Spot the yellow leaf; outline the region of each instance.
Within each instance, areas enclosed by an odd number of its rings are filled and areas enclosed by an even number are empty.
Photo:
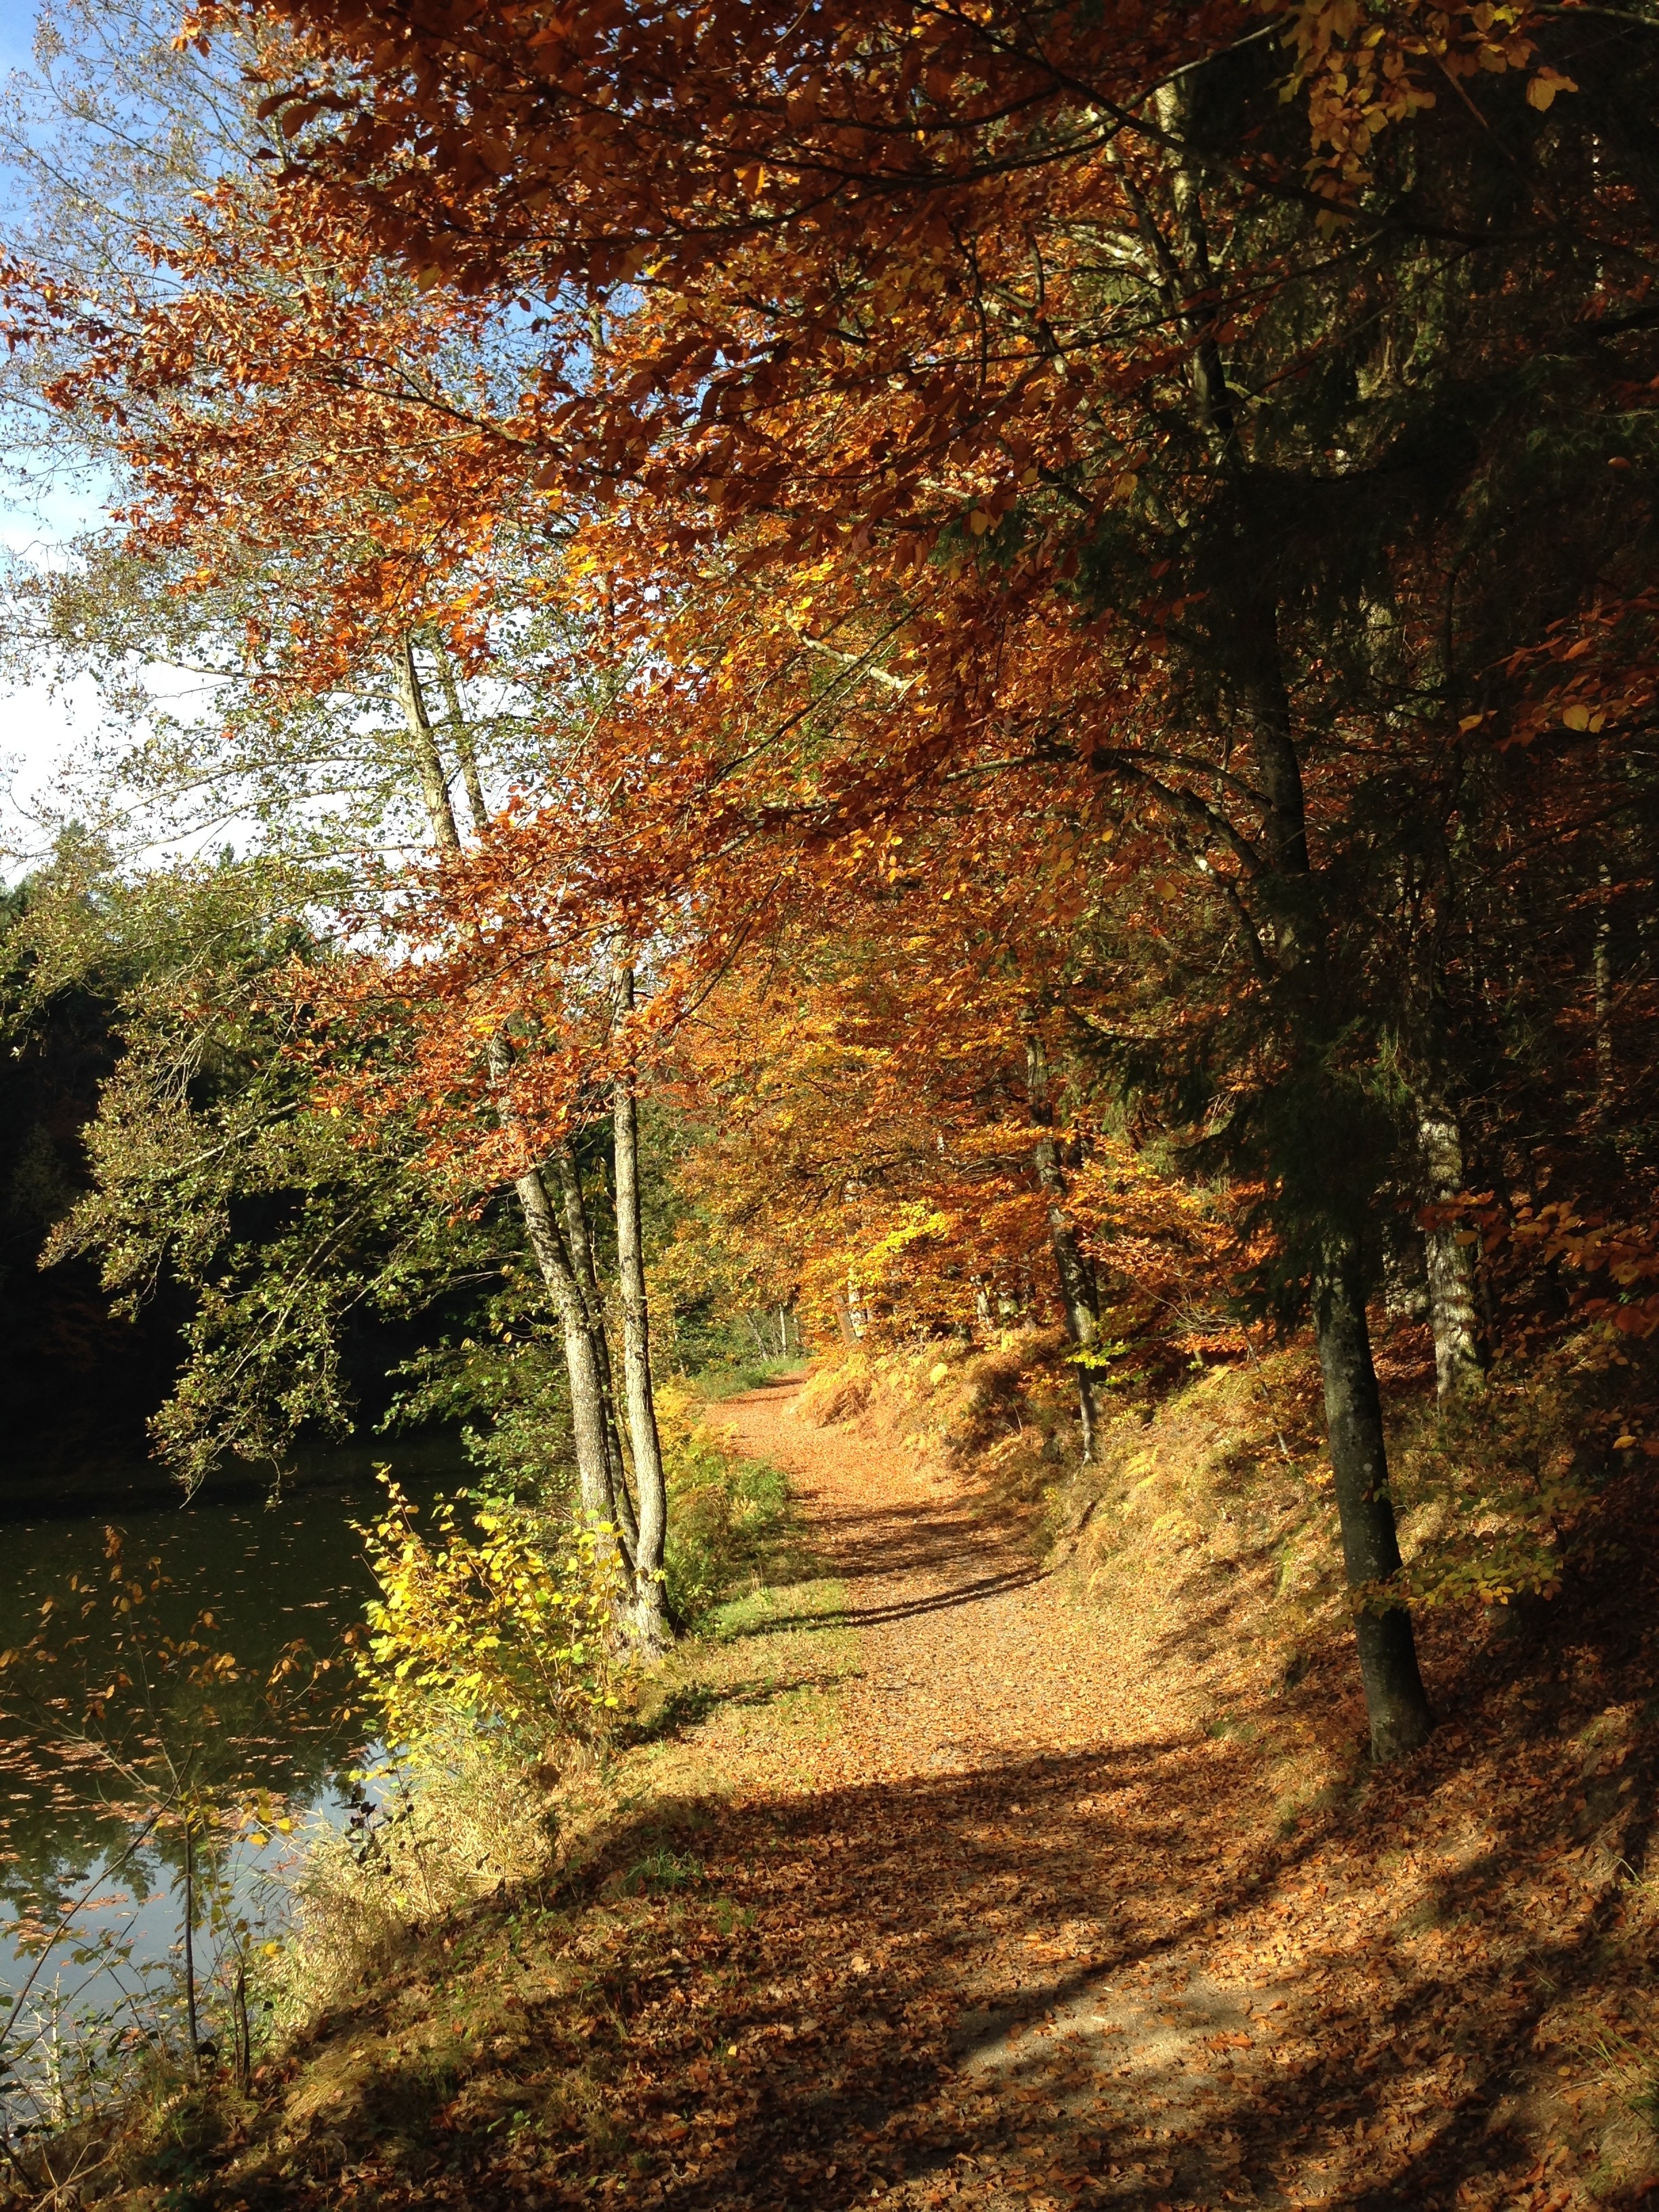
[[[1577,703],[1565,708],[1562,714],[1563,724],[1570,729],[1580,732],[1588,730],[1590,721],[1590,710],[1584,705]]]

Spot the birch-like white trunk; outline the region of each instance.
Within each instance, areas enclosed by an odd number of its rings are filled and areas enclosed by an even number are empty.
[[[514,1188],[530,1249],[559,1320],[568,1380],[580,1501],[586,1517],[617,1524],[617,1509],[606,1434],[606,1395],[581,1288],[538,1166],[532,1163],[514,1179]],[[398,651],[396,678],[433,842],[442,851],[459,852],[460,841],[443,763],[428,714],[411,641],[405,637]],[[486,1046],[486,1065],[495,1112],[502,1127],[527,1140],[527,1133],[511,1106],[509,1092],[511,1056],[506,1040],[496,1035]]]
[[[618,1279],[623,1316],[624,1391],[639,1505],[638,1535],[635,1561],[635,1632],[641,1649],[649,1655],[661,1650],[668,1636],[662,1583],[667,1522],[666,1488],[651,1373],[649,1301],[643,1256],[637,1103],[632,1073],[624,1068],[617,1074],[613,1088],[613,1128]],[[618,981],[618,1012],[625,1019],[635,1003],[633,970],[625,965]]]
[[[1469,1245],[1459,1243],[1455,1225],[1448,1224],[1425,1231],[1425,1254],[1430,1316],[1435,1348],[1437,1400],[1443,1407],[1481,1384],[1483,1371]],[[1441,1100],[1424,1099],[1419,1106],[1419,1135],[1431,1197],[1437,1206],[1449,1203],[1464,1188],[1464,1164],[1461,1133],[1455,1115]]]

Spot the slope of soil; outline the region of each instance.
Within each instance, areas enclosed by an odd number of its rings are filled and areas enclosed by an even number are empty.
[[[794,1417],[794,1390],[774,1386],[718,1409],[739,1445],[793,1474],[833,1579],[761,1594],[679,1677],[630,1761],[603,1846],[555,1895],[505,1899],[433,1935],[349,2015],[324,2025],[222,2142],[177,2143],[176,2179],[132,2203],[725,2208],[1304,2205],[1558,2208],[1645,2195],[1652,2139],[1638,2106],[1652,2085],[1654,1895],[1639,1877],[1654,1796],[1650,1730],[1638,1698],[1644,1622],[1618,1643],[1558,1633],[1543,1664],[1518,1641],[1508,1673],[1435,1682],[1445,1723],[1407,1768],[1371,1776],[1346,1743],[1326,1752],[1321,1796],[1286,1808],[1281,1762],[1246,1721],[1218,1723],[1205,1657],[1223,1625],[1146,1582],[1083,1601],[971,1488],[867,1428],[816,1429]]]

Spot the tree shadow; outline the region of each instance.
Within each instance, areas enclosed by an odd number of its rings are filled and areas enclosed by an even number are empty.
[[[721,1640],[731,1644],[787,1630],[865,1626],[925,1616],[1036,1585],[1047,1579],[1048,1571],[1035,1563],[950,1587],[916,1599],[861,1607],[854,1606],[830,1608],[814,1613],[781,1613],[727,1632]]]
[[[803,1691],[830,1692],[845,1679],[842,1669],[827,1668],[745,1679],[724,1684],[691,1683],[673,1686],[647,1719],[635,1723],[621,1735],[625,1748],[683,1741],[721,1709],[762,1710],[790,1695]]]
[[[718,1799],[673,1811],[695,1843],[695,1871],[672,1895],[601,1898],[669,1835],[660,1807],[623,1821],[572,1894],[546,1901],[532,1943],[522,1897],[485,1909],[444,1965],[465,2031],[454,2090],[416,2143],[376,2136],[406,2066],[413,2105],[442,2070],[430,2049],[399,2055],[395,1989],[335,2026],[335,2039],[370,2055],[310,2130],[289,2112],[257,2175],[244,2159],[207,2203],[319,2203],[324,2186],[383,2204],[605,2202],[662,2208],[841,2208],[881,2193],[890,2204],[1207,2205],[1307,2199],[1369,2208],[1533,2203],[1536,2110],[1549,2075],[1534,2046],[1573,1994],[1607,1986],[1617,1885],[1564,1902],[1561,1867],[1575,1850],[1572,1804],[1539,1771],[1506,1791],[1451,1729],[1406,1771],[1378,1776],[1291,1838],[1240,1827],[1253,1777],[1244,1748],[1197,1735],[1006,1762],[992,1770],[737,1803]],[[1626,1826],[1632,1844],[1654,1819],[1650,1774]],[[1408,1881],[1387,1876],[1404,1842],[1428,1856]],[[1456,1846],[1478,1814],[1481,1848]]]

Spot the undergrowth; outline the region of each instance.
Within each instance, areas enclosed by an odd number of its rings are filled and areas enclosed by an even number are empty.
[[[383,1599],[373,1610],[379,1666],[398,1728],[399,1748],[359,1778],[352,1820],[343,1832],[317,1823],[292,1893],[293,1929],[268,1968],[276,2028],[289,2033],[374,1977],[411,1932],[485,1896],[546,1877],[565,1862],[585,1807],[602,1800],[618,1741],[632,1737],[639,1712],[660,1702],[652,1685],[613,1661],[595,1676],[592,1652],[576,1670],[568,1662],[563,1584],[536,1575],[524,1539],[507,1547],[498,1590],[484,1571],[504,1540],[502,1512],[481,1516],[482,1545],[440,1513],[434,1532],[443,1545],[416,1583],[419,1597],[463,1582],[471,1611],[451,1603],[443,1621],[479,1646],[475,1658],[427,1621],[435,1606],[392,1608],[410,1579],[404,1554],[380,1539]],[[733,1455],[702,1425],[701,1397],[671,1387],[659,1393],[659,1418],[671,1501],[665,1582],[671,1618],[694,1638],[720,1635],[743,1603],[802,1571],[806,1559],[787,1480],[777,1468]],[[578,1565],[574,1586],[591,1614],[598,1585]],[[574,1682],[580,1726],[562,1709]],[[401,1626],[402,1642],[387,1638],[391,1621]],[[666,1671],[684,1672],[683,1653]]]
[[[665,1593],[670,1615],[682,1628],[694,1632],[706,1627],[716,1608],[731,1597],[769,1582],[788,1579],[803,1567],[805,1556],[801,1522],[786,1476],[775,1468],[735,1455],[720,1445],[702,1423],[703,1395],[681,1388],[660,1391],[658,1407],[669,1490],[669,1523],[665,1559]]]
[[[1060,1331],[1012,1330],[985,1348],[938,1341],[871,1353],[860,1348],[819,1366],[801,1393],[802,1413],[822,1425],[864,1419],[945,1467],[971,1474],[990,1505],[1024,1515],[1035,1546],[1073,1551],[1091,1579],[1254,1562],[1271,1565],[1279,1639],[1291,1645],[1346,1611],[1318,1363],[1305,1337],[1224,1360],[1194,1360],[1185,1381],[1158,1393],[1097,1377],[1100,1435],[1094,1464],[1081,1462],[1074,1383]],[[1656,1358],[1601,1326],[1583,1329],[1522,1369],[1500,1362],[1480,1391],[1443,1412],[1434,1402],[1431,1349],[1422,1328],[1401,1322],[1379,1331],[1377,1364],[1389,1435],[1391,1482],[1406,1565],[1400,1588],[1416,1606],[1492,1607],[1554,1594],[1570,1562],[1583,1571],[1620,1539],[1618,1516],[1605,1509],[1645,1468],[1620,1407],[1652,1391]]]
[[[713,1403],[799,1375],[809,1364],[805,1355],[793,1354],[775,1356],[743,1356],[713,1363],[699,1370],[687,1386],[691,1395],[704,1403]]]
[[[38,2150],[22,2199],[0,2173],[0,2204],[73,2190],[82,2201],[194,2202],[192,2182],[233,2150],[264,2081],[288,2071],[336,2014],[395,1984],[412,2019],[424,2002],[420,1958],[447,1959],[455,1929],[479,1910],[541,1911],[606,1846],[627,1758],[732,1696],[814,1699],[816,1684],[751,1680],[746,1642],[798,1611],[808,1620],[840,1609],[839,1587],[819,1582],[787,1478],[775,1468],[738,1456],[702,1424],[708,1395],[668,1385],[658,1402],[671,1501],[665,1595],[682,1638],[655,1675],[641,1675],[594,1643],[606,1592],[602,1557],[535,1509],[491,1499],[468,1515],[447,1506],[420,1517],[396,1494],[369,1535],[380,1588],[359,1663],[364,1687],[394,1750],[378,1744],[352,1783],[345,1824],[313,1820],[288,1881],[285,1931],[255,1956],[248,1992],[260,2057],[252,2101],[210,2051],[200,2080],[158,2063],[123,2107]],[[417,2035],[392,2107],[372,2087],[366,2101],[377,2123],[414,2146],[467,2063],[468,2038],[442,2023]],[[701,1881],[701,1862],[665,1834],[611,1875],[606,1894],[619,1900],[671,1895]],[[324,2106],[341,2092],[326,2064],[312,2086]],[[732,1370],[717,1395],[758,1384]]]

